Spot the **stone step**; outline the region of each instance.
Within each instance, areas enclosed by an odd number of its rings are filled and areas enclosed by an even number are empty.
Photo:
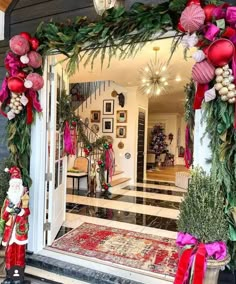
[[[111,187],[113,187],[124,183],[132,179],[130,178],[122,177],[124,178],[115,179],[117,180],[112,180],[110,183]]]

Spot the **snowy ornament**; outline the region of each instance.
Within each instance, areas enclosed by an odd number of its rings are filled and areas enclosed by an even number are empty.
[[[26,53],[24,56],[23,54],[20,58],[20,61],[24,64],[28,64],[29,63],[29,59]]]
[[[192,57],[196,62],[200,62],[204,60],[206,57],[205,53],[201,50],[199,50],[195,52],[192,56]]]
[[[29,89],[33,87],[33,85],[32,81],[28,80],[25,80],[24,85],[27,89]]]
[[[183,37],[181,42],[184,48],[191,48],[195,46],[198,42],[198,40],[199,40],[197,35],[194,33],[191,35],[188,34]]]

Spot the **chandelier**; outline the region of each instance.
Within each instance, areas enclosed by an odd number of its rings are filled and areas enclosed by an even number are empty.
[[[164,93],[167,93],[168,80],[169,74],[167,68],[167,63],[165,62],[161,62],[159,59],[157,62],[157,52],[161,49],[158,47],[154,47],[153,49],[155,52],[155,59],[150,61],[147,65],[147,66],[142,68],[140,71],[140,81],[139,92],[146,95],[150,96],[158,96]]]

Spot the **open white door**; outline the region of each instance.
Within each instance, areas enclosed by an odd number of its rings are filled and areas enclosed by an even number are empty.
[[[46,180],[47,193],[45,203],[47,220],[45,228],[46,232],[46,245],[51,245],[62,225],[65,219],[66,191],[67,158],[64,154],[63,149],[63,134],[60,129],[60,118],[57,112],[58,112],[59,101],[62,90],[68,91],[69,87],[67,77],[60,64],[56,64],[56,58],[53,56],[48,58],[48,63],[49,71],[48,75],[49,85],[49,93],[47,95],[47,136],[46,167]]]

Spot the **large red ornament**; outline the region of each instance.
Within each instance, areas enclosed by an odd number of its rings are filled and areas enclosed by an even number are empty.
[[[30,41],[31,39],[31,35],[27,32],[21,32],[20,35],[21,36],[25,38],[26,40]]]
[[[193,66],[192,73],[192,78],[197,82],[200,84],[206,84],[208,83],[214,78],[215,74],[215,68],[206,60],[203,61],[198,63],[197,63]]]
[[[23,79],[22,79],[18,77],[10,77],[8,80],[8,86],[9,90],[15,93],[21,93],[25,92],[26,88],[24,87],[24,83]]]
[[[38,49],[39,45],[39,40],[37,38],[33,37],[32,39],[31,37],[30,43],[32,50],[36,51]]]
[[[212,4],[208,4],[210,5],[206,5],[203,9],[206,17],[205,21],[207,22],[211,22],[212,21],[212,17],[213,11],[216,7],[216,5]]]
[[[22,56],[20,55],[25,55],[30,49],[29,42],[23,37],[19,35],[15,35],[17,36],[12,37],[9,43],[10,47],[11,50],[16,54]]]
[[[235,50],[235,48],[233,44],[230,40],[221,38],[215,41],[209,46],[208,53],[208,58],[211,63],[215,66],[220,67],[222,67],[227,64],[232,60]]]
[[[187,5],[187,7],[193,4],[201,6],[201,4],[199,0],[189,0],[187,3],[186,7]]]
[[[42,63],[42,58],[40,54],[35,51],[30,51],[27,55],[29,59],[29,61],[28,65],[34,68],[38,68],[41,67]]]

